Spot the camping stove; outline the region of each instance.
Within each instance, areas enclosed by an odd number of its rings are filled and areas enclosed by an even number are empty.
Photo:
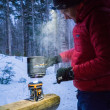
[[[30,100],[36,101],[40,100],[44,98],[42,86],[44,84],[40,81],[36,83],[30,82],[28,85],[28,87],[30,91]]]
[[[46,64],[44,64],[45,57],[43,56],[34,56],[32,57],[28,57],[27,60],[28,68],[27,66],[28,70],[28,76],[31,78],[39,78],[43,77],[46,73]],[[38,101],[39,100],[43,99],[43,91],[42,87],[43,83],[40,81],[36,82],[30,82],[28,85],[28,87],[30,91],[30,100]]]

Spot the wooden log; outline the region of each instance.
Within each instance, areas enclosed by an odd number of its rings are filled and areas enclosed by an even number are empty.
[[[36,101],[22,100],[18,102],[16,102],[2,106],[0,106],[0,110],[56,110],[59,105],[60,101],[60,97],[54,94],[46,94],[48,95],[44,95],[44,99],[41,100],[36,102]]]

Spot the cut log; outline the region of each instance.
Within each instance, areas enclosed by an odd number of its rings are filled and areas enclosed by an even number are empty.
[[[54,94],[46,94],[48,95],[44,95],[44,99],[41,100],[36,102],[36,101],[22,100],[18,102],[16,102],[2,106],[0,106],[0,110],[56,110],[59,105],[60,101],[60,97]]]

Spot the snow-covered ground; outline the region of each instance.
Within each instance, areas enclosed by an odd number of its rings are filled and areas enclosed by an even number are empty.
[[[13,77],[13,81],[9,84],[5,85],[6,84],[0,84],[0,106],[10,103],[25,99],[29,97],[28,83],[32,81],[34,81],[38,80],[43,82],[43,90],[44,94],[52,93],[56,94],[60,96],[61,100],[60,104],[57,110],[77,110],[77,104],[76,93],[76,89],[73,85],[73,81],[63,82],[60,84],[54,84],[55,81],[56,83],[56,78],[54,70],[54,66],[48,68],[46,72],[46,74],[43,78],[35,79],[37,78],[32,78],[32,79],[28,77],[27,70],[27,58],[25,57],[20,57],[10,56],[0,55],[0,75],[2,75],[2,71],[7,62],[11,62],[11,65],[13,65],[13,70],[16,74],[15,73],[15,77]],[[24,80],[25,79],[27,80]]]

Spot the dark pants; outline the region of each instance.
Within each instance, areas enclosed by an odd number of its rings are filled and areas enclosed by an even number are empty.
[[[78,105],[78,110],[110,110],[110,91],[108,92],[109,91],[105,92],[89,92],[79,91],[78,89],[78,95],[77,96],[78,100],[78,104],[77,107]]]

